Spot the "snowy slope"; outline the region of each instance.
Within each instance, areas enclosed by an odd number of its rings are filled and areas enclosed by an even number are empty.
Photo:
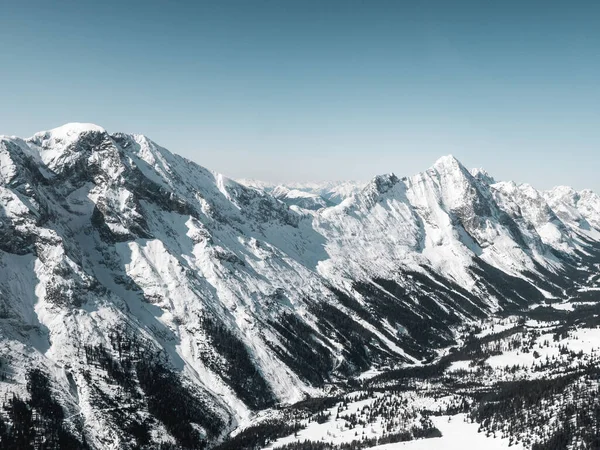
[[[436,448],[443,448],[447,450],[476,450],[484,448],[491,450],[498,450],[511,449],[518,450],[523,449],[523,445],[510,445],[508,439],[497,439],[479,432],[477,424],[467,423],[463,413],[455,416],[444,416],[434,418],[433,422],[443,435],[439,438],[434,438],[433,442],[428,439],[417,440],[401,443],[385,444],[380,446],[372,447],[375,450],[428,450]]]

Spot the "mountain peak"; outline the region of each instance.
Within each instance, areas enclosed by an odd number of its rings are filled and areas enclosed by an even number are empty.
[[[441,180],[444,185],[449,183],[455,186],[460,186],[465,184],[471,184],[474,180],[474,178],[466,167],[457,159],[451,155],[440,157],[426,173],[432,175],[437,179]]]
[[[71,122],[55,128],[50,131],[57,132],[61,131],[80,132],[92,131],[101,132],[107,131],[102,127],[98,125],[91,123],[75,122]]]
[[[472,176],[480,181],[484,182],[486,184],[491,185],[496,183],[495,179],[485,170],[482,168],[474,168],[470,170],[470,172]]]
[[[393,173],[387,173],[389,174],[384,174],[376,176],[372,180],[373,185],[375,186],[378,192],[383,193],[390,189],[394,185],[399,182],[399,178]]]
[[[97,125],[89,123],[82,123],[74,122],[65,124],[47,131],[42,131],[35,134],[32,139],[39,136],[45,136],[63,140],[75,137],[88,132],[93,132],[106,133],[105,129]]]
[[[105,129],[94,124],[84,123],[69,123],[62,126],[46,131],[42,131],[25,140],[38,155],[40,159],[52,170],[65,164],[69,166],[75,162],[81,155],[83,148],[89,148],[89,145],[80,146],[80,144],[84,137],[98,138],[100,139],[109,138]]]
[[[440,157],[435,163],[434,162],[433,168],[451,167],[463,167],[462,163],[456,158],[452,155],[448,155]]]
[[[560,185],[562,186],[557,186],[548,191],[547,191],[546,195],[557,199],[561,199],[561,201],[567,201],[567,198],[571,202],[576,201],[578,197],[578,193],[572,187],[568,186]]]
[[[33,143],[39,147],[43,148],[57,144],[64,148],[77,141],[81,135],[91,133],[106,133],[105,129],[97,125],[88,123],[69,123],[50,130],[38,132],[28,139],[27,142]]]

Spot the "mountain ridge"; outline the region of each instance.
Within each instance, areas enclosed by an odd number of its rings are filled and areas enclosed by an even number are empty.
[[[457,328],[498,312],[519,310],[532,304],[566,298],[583,287],[600,260],[600,199],[595,193],[558,188],[548,192],[538,192],[529,186],[495,182],[486,172],[468,170],[452,156],[442,157],[428,170],[413,176],[380,175],[338,202],[318,195],[301,196],[282,189],[280,196],[245,186],[171,153],[144,136],[112,133],[91,124],[69,124],[28,138],[0,137],[0,266],[1,313],[3,350],[0,354],[14,382],[2,389],[26,397],[27,369],[40,369],[60,393],[56,401],[70,414],[79,414],[80,423],[68,423],[67,430],[96,449],[109,445],[133,449],[142,442],[212,445],[258,411],[279,403],[290,403],[323,393],[373,367],[391,367],[430,361],[438,351],[456,343]],[[185,400],[190,412],[173,412],[163,395]],[[162,373],[170,388],[158,387],[145,376],[150,372]],[[132,404],[128,418],[110,404]],[[185,425],[180,428],[170,421],[170,415]],[[293,198],[314,202],[299,206]]]

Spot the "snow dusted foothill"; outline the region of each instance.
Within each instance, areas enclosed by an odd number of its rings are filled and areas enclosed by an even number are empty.
[[[541,193],[530,186],[496,181],[483,170],[468,170],[452,156],[443,157],[421,174],[401,178],[394,174],[378,175],[367,183],[284,184],[238,183],[174,154],[144,136],[112,132],[91,124],[70,124],[26,138],[0,136],[0,372],[0,392],[10,403],[0,414],[0,432],[27,426],[14,418],[19,407],[41,416],[37,433],[51,435],[56,442],[74,442],[94,448],[156,448],[166,444],[192,448],[237,442],[264,420],[289,420],[281,411],[292,411],[295,424],[308,399],[338,397],[366,391],[371,403],[388,398],[382,414],[402,399],[412,398],[400,411],[411,418],[400,425],[373,413],[363,439],[419,439],[436,435],[438,417],[469,413],[473,421],[484,416],[465,410],[472,400],[431,412],[437,401],[450,395],[435,376],[439,361],[449,364],[442,372],[478,377],[486,389],[514,362],[518,362],[509,379],[540,379],[531,373],[561,374],[552,364],[570,370],[597,356],[592,322],[580,329],[581,322],[593,317],[600,286],[600,200],[593,192],[561,188]],[[298,436],[341,444],[357,436],[340,420],[331,418],[335,404],[304,418]],[[390,379],[400,375],[425,393],[386,391]],[[546,346],[549,331],[534,328],[538,322],[550,330],[568,324],[565,337]],[[277,439],[265,438],[260,445],[296,445],[279,429]],[[426,379],[404,374],[406,368],[434,374]],[[49,412],[61,410],[63,421],[53,421]],[[264,426],[261,433],[271,433],[276,426]],[[515,345],[526,341],[528,353]]]

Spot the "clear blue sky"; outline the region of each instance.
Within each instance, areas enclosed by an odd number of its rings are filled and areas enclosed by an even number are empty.
[[[481,166],[500,179],[514,179],[543,189],[560,183],[600,190],[600,1],[460,1],[247,0],[179,1],[47,1],[9,0],[0,5],[0,134],[25,136],[69,122],[94,122],[111,131],[143,133],[175,152],[230,176],[278,180],[367,179],[379,173],[413,174],[430,166],[439,156],[452,153],[468,166]]]

